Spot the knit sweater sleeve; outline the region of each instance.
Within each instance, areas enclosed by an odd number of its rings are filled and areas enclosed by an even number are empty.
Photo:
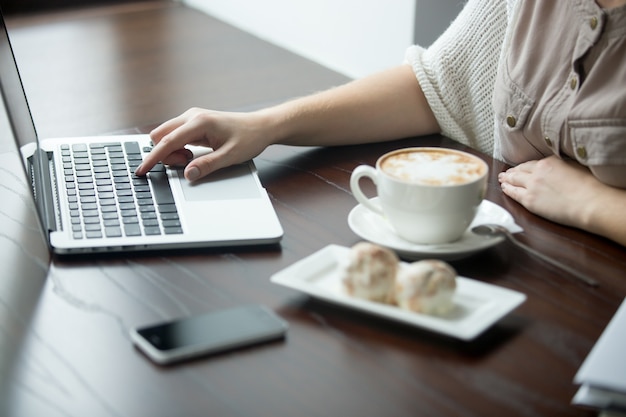
[[[494,113],[492,105],[493,88],[512,1],[500,0],[470,0],[445,32],[427,49],[417,46],[408,47],[405,57],[405,62],[411,65],[415,74],[444,135],[488,154],[492,154],[494,145]]]

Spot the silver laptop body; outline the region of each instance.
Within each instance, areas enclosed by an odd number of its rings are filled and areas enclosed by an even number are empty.
[[[148,135],[132,135],[38,139],[3,18],[0,12],[0,89],[14,138],[21,149],[26,172],[32,182],[33,194],[42,226],[47,233],[52,251],[59,254],[69,254],[145,250],[271,244],[281,241],[283,231],[271,202],[259,179],[253,161],[223,169],[201,181],[190,183],[184,179],[181,171],[159,165],[144,178],[134,177],[133,172],[145,153],[150,151],[152,145]]]

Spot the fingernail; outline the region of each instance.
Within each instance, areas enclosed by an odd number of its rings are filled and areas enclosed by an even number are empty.
[[[196,167],[191,167],[186,170],[186,176],[188,180],[192,181],[200,177],[200,172],[198,168]]]

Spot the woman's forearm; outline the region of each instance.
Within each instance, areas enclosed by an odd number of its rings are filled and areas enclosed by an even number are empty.
[[[597,192],[595,195],[581,211],[580,224],[581,228],[608,238],[622,245],[626,246],[626,218],[624,214],[626,207],[626,190],[605,185],[597,185]]]
[[[396,139],[439,132],[439,127],[410,67],[403,65],[332,89],[288,102],[259,112],[266,120],[272,135],[271,142],[294,145],[318,145],[322,146],[351,144]]]

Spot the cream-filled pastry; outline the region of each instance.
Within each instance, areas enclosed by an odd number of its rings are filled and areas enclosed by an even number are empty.
[[[344,271],[343,283],[347,293],[355,297],[381,302],[391,302],[393,295],[394,284],[398,267],[399,260],[396,254],[390,250],[368,242],[359,242],[351,248]]]
[[[456,287],[456,272],[448,263],[438,260],[423,260],[404,265],[399,269],[396,277],[394,291],[394,302],[402,309],[428,314],[444,314],[452,309],[453,304],[452,300]]]

